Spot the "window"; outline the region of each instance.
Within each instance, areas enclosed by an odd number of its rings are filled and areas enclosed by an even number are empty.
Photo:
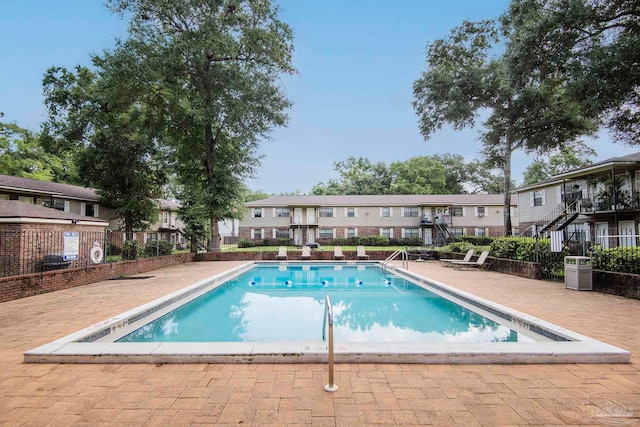
[[[289,209],[287,208],[276,208],[275,212],[275,216],[279,218],[289,217],[290,213]]]
[[[319,217],[334,217],[333,208],[319,208]]]
[[[318,229],[318,238],[321,239],[330,239],[334,237],[333,229],[329,228],[322,228]]]
[[[346,208],[346,217],[352,218],[355,217],[355,208]]]
[[[451,210],[451,215],[453,216],[460,217],[464,216],[464,211],[463,207],[452,207]]]
[[[252,229],[253,239],[261,239],[262,237],[262,230],[260,229]]]
[[[419,229],[417,228],[406,228],[402,229],[402,231],[403,236],[401,237],[408,238],[415,238],[419,237]]]
[[[346,237],[348,238],[352,238],[356,236],[356,229],[354,228],[348,228],[346,231]]]
[[[169,221],[169,216],[168,212],[162,212],[162,220],[164,224],[167,224]]]
[[[487,231],[483,228],[476,228],[475,231],[475,236],[478,237],[484,237],[486,236],[485,231]]]
[[[404,210],[404,216],[407,217],[418,217],[419,215],[419,208],[417,207],[408,207],[410,208],[405,207]]]
[[[382,228],[380,232],[381,237],[392,238],[392,233],[391,228]]]
[[[259,218],[262,217],[262,208],[254,208],[253,211],[253,217]]]
[[[65,209],[65,202],[62,200],[58,200],[56,199],[52,200],[48,199],[43,201],[43,206],[49,207],[57,210],[64,211]]]
[[[158,234],[156,233],[147,233],[147,242],[152,241],[157,241],[158,239]]]
[[[543,206],[543,192],[540,190],[533,192],[533,206]]]
[[[86,216],[95,217],[97,212],[97,205],[93,204],[86,204],[85,207],[84,211],[85,209],[84,215]]]
[[[480,217],[484,217],[486,213],[485,207],[477,207],[477,216]]]
[[[381,217],[391,217],[391,208],[389,207],[382,207],[381,210]]]
[[[289,229],[276,229],[275,232],[275,238],[290,238]]]
[[[451,233],[455,236],[463,236],[463,228],[451,228]]]

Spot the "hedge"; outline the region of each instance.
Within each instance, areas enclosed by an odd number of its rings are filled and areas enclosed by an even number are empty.
[[[591,252],[592,264],[593,269],[623,273],[640,274],[640,249],[636,247],[617,247],[608,249],[604,249],[600,247],[594,247]]]

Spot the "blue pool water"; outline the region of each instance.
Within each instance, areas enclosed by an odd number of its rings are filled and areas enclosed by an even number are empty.
[[[330,295],[334,313],[334,336],[336,341],[389,342],[485,342],[530,340],[508,328],[424,289],[375,265],[259,265],[122,338],[119,342],[235,342],[316,341],[321,339],[325,296]]]

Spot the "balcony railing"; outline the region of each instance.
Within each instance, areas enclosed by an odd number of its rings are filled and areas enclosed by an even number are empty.
[[[290,219],[290,224],[293,225],[318,225],[318,217],[314,215],[302,216],[297,215],[299,216],[291,216]]]
[[[608,212],[617,211],[629,211],[640,210],[640,195],[637,191],[633,197],[621,197],[617,202],[613,202],[610,197],[595,197],[591,199],[586,198],[579,201],[580,213],[587,213]]]

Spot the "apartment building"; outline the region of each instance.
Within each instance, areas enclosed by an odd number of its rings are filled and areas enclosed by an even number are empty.
[[[564,240],[594,242],[605,248],[617,246],[637,246],[640,233],[640,152],[625,156],[611,158],[555,176],[547,180],[521,187],[514,192],[518,202],[520,227],[524,235],[532,236],[536,235],[546,237],[553,231],[562,232]]]
[[[449,237],[461,235],[486,236],[502,236],[504,223],[502,195],[464,194],[460,195],[384,195],[272,196],[266,199],[245,203],[250,212],[239,224],[239,238],[257,240],[287,238],[297,245],[328,242],[336,238],[349,238],[357,236],[382,236],[390,238],[418,238],[426,245],[441,243]],[[511,213],[515,221],[513,226],[517,228],[517,204],[512,202]]]
[[[123,225],[115,210],[100,203],[99,198],[95,189],[71,185],[4,175],[0,175],[0,203],[5,200],[17,201],[29,204],[48,207],[84,218],[93,218],[108,221],[107,229],[111,230],[116,241],[124,239],[123,230]],[[181,231],[184,227],[177,215],[179,204],[168,200],[158,200],[160,209],[157,221],[149,226],[147,231],[136,233],[135,237],[141,244],[151,240],[163,240],[170,241],[178,245],[185,243]]]

